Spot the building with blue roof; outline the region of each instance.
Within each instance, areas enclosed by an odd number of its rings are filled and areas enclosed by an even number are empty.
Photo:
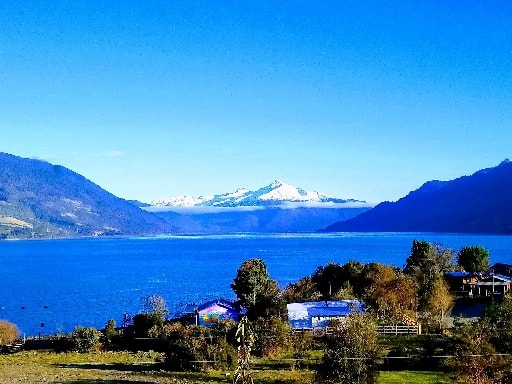
[[[184,316],[190,319],[190,322],[195,325],[208,326],[212,326],[223,320],[231,319],[237,322],[242,311],[240,307],[231,301],[223,299],[216,299],[204,303],[197,306],[192,304],[187,305]]]
[[[287,304],[288,316],[289,322],[293,329],[316,328],[326,328],[332,320],[342,320],[348,316],[351,312],[364,312],[364,306],[362,302],[358,300],[340,300],[338,301],[306,302],[300,303],[293,303]]]

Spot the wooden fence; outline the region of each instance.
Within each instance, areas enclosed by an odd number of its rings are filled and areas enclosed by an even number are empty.
[[[418,325],[378,325],[376,328],[378,334],[392,334],[396,335],[403,334],[421,334],[421,325],[417,324]]]
[[[421,324],[411,325],[397,325],[380,325],[376,326],[376,330],[378,334],[391,334],[395,335],[416,334],[421,334]],[[295,331],[300,332],[310,332],[317,336],[329,335],[333,333],[334,328],[330,327],[323,327],[321,328],[305,328],[295,329]]]

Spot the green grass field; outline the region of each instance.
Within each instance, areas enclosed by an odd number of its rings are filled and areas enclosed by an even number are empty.
[[[129,384],[133,383],[146,384],[214,384],[231,382],[233,372],[226,372],[214,371],[206,373],[174,373],[161,370],[160,362],[163,356],[153,352],[136,353],[118,352],[92,353],[85,354],[75,353],[57,353],[46,351],[25,351],[10,355],[0,355],[0,383],[16,383],[37,384],[42,383],[65,384]],[[280,364],[274,367],[267,359],[261,366],[255,365],[253,372],[254,384],[308,384],[312,382],[314,373],[309,370],[292,370],[285,368]],[[441,373],[402,371],[398,372],[383,372],[379,375],[378,384],[445,384],[449,383],[447,376]]]
[[[381,372],[378,380],[378,384],[443,384],[447,384],[451,382],[446,374],[438,372],[427,372],[405,371],[394,371],[392,372]]]

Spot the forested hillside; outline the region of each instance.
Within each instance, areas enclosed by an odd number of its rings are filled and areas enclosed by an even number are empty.
[[[479,171],[470,176],[461,177],[451,181],[431,181],[396,202],[385,202],[378,205],[374,208],[354,218],[328,226],[322,231],[329,232],[345,231],[354,232],[441,232],[464,233],[487,233],[508,234],[512,233],[512,161],[506,160],[496,167]]]
[[[113,195],[82,176],[64,167],[39,160],[22,158],[0,152],[0,238],[35,238],[122,235],[148,235],[168,233],[172,231],[172,225],[155,215],[145,211]]]

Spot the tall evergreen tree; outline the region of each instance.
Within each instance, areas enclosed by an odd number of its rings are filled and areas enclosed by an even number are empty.
[[[247,309],[247,316],[251,321],[261,316],[265,317],[268,314],[273,314],[281,312],[281,309],[269,308],[268,305],[276,304],[277,306],[284,305],[281,293],[277,286],[277,283],[274,284],[270,279],[265,262],[261,259],[250,259],[242,263],[241,267],[237,270],[237,274],[231,286],[232,289],[237,296],[240,305]],[[260,305],[264,303],[267,305]]]

